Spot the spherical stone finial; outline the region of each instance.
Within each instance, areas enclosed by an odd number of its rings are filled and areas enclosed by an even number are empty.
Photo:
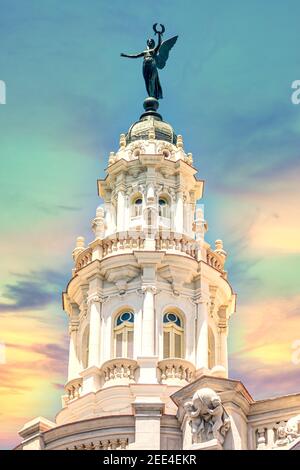
[[[125,148],[126,146],[126,136],[123,132],[121,135],[120,133],[120,140],[119,142],[120,148]]]
[[[76,244],[74,249],[72,253],[73,260],[76,261],[77,258],[79,254],[83,251],[84,251],[85,247],[85,238],[81,236],[78,236],[76,240]]]
[[[109,157],[109,158],[108,164],[110,165],[114,163],[115,162],[115,158],[116,158],[115,152],[110,152]]]
[[[223,248],[223,241],[219,239],[215,241],[215,249],[214,251],[218,254],[224,257],[228,256],[227,255],[226,251]]]
[[[215,241],[215,249],[218,250],[222,250],[223,248],[223,241],[219,239]]]
[[[177,135],[177,144],[176,144],[178,148],[183,148],[183,139],[182,135]]]
[[[148,117],[149,116],[153,116],[159,120],[162,120],[162,117],[157,111],[159,107],[159,102],[156,98],[152,97],[147,97],[144,101],[143,106],[145,110],[145,111],[140,117],[140,119],[143,119]]]
[[[76,248],[84,248],[85,240],[85,238],[81,236],[79,236],[78,238],[77,236],[76,243]]]
[[[191,152],[190,151],[187,155],[187,163],[191,165],[193,164],[193,156]]]
[[[147,97],[144,101],[143,106],[146,112],[151,110],[156,112],[159,106],[159,102],[156,98],[152,97]]]

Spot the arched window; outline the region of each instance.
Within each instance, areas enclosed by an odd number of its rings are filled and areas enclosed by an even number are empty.
[[[208,366],[210,369],[214,367],[215,365],[215,340],[213,331],[209,326],[208,331]]]
[[[142,211],[143,203],[142,196],[138,196],[134,198],[132,202],[132,217],[138,217],[142,215]]]
[[[118,315],[115,320],[114,333],[114,354],[116,358],[120,357],[127,358],[133,358],[133,346],[134,324],[134,316],[133,312],[129,310],[125,310]]]
[[[82,338],[82,350],[81,352],[82,366],[84,369],[88,367],[89,346],[89,325],[87,325],[84,331]]]
[[[164,314],[163,321],[163,354],[164,358],[168,358],[172,357],[177,358],[183,358],[183,333],[184,331],[183,326],[183,322],[181,318],[177,313],[173,312],[169,312]]]
[[[166,198],[164,197],[160,197],[158,202],[159,204],[159,216],[167,218],[169,217],[169,204]]]

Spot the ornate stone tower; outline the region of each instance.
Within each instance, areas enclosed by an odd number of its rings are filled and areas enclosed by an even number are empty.
[[[173,128],[157,113],[158,102],[150,97],[144,102],[145,112],[126,134],[121,134],[119,151],[110,153],[106,179],[98,181],[98,190],[103,202],[97,209],[92,225],[94,236],[87,246],[80,236],[73,251],[74,267],[71,278],[63,295],[63,304],[69,318],[70,347],[68,376],[60,410],[55,422],[39,417],[25,424],[20,433],[23,440],[18,449],[173,449],[245,449],[300,448],[300,393],[255,402],[240,381],[228,379],[227,343],[228,321],[235,308],[235,299],[224,268],[226,257],[222,242],[218,239],[213,250],[205,240],[206,225],[201,205],[197,205],[203,194],[203,181],[197,179],[191,153],[185,153],[182,136],[174,134]]]
[[[98,207],[92,225],[94,237],[86,247],[83,238],[79,237],[73,252],[74,266],[72,277],[63,296],[64,308],[69,316],[70,336],[69,369],[62,409],[56,418],[58,425],[99,417],[109,417],[119,429],[118,420],[123,416],[128,418],[133,425],[132,436],[125,434],[130,448],[181,448],[181,438],[176,419],[176,407],[170,397],[175,391],[204,374],[227,378],[227,342],[228,320],[235,308],[235,298],[224,269],[226,253],[220,240],[216,241],[216,246],[213,250],[203,238],[207,229],[202,208],[196,204],[202,198],[203,181],[197,179],[191,153],[185,153],[182,136],[175,134],[173,128],[157,113],[157,100],[148,97],[144,104],[145,112],[126,134],[121,134],[119,151],[110,153],[106,178],[98,181],[98,192],[104,203]],[[146,425],[151,417],[151,426]]]

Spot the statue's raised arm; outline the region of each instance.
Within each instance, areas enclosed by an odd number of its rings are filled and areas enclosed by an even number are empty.
[[[120,55],[121,57],[130,58],[139,58],[144,56],[144,52],[137,54],[127,54],[121,53]]]
[[[178,37],[177,35],[167,40],[162,42],[162,37],[165,31],[164,25],[160,25],[161,29],[157,30],[157,23],[152,26],[154,31],[158,36],[158,41],[156,45],[154,39],[147,39],[147,49],[139,54],[127,54],[121,53],[121,57],[132,58],[138,58],[143,57],[143,75],[145,82],[147,92],[149,97],[157,98],[157,100],[163,98],[162,90],[158,74],[158,69],[164,68],[169,56],[169,52],[176,42]]]

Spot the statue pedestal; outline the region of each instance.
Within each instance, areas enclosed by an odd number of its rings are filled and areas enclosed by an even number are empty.
[[[217,439],[212,439],[206,442],[192,444],[187,450],[201,451],[202,450],[223,450],[223,448],[222,446]]]

